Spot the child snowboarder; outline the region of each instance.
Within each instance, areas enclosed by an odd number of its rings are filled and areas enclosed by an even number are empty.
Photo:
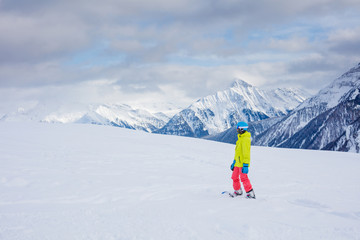
[[[251,199],[255,199],[255,194],[253,190],[252,186],[248,177],[249,168],[250,164],[250,156],[251,138],[251,134],[247,131],[248,127],[248,124],[244,122],[239,122],[237,125],[238,139],[236,143],[234,160],[231,166],[231,170],[233,171],[232,176],[234,192],[234,196],[239,196],[243,194],[241,187],[240,178],[246,192],[246,197]]]

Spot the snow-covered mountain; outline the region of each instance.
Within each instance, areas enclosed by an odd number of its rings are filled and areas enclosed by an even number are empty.
[[[280,116],[282,117],[275,117],[269,118],[262,120],[248,123],[249,127],[248,130],[252,135],[252,139],[256,138],[256,136],[263,132],[272,126],[276,123],[282,120],[285,116]],[[220,133],[215,134],[204,137],[205,139],[217,141],[222,142],[235,144],[238,139],[236,126],[234,126]]]
[[[164,126],[169,121],[170,117],[165,114],[160,112],[156,113],[152,113],[143,109],[135,109],[128,105],[124,104],[108,104],[90,105],[84,110],[73,111],[69,110],[53,110],[43,104],[37,104],[36,106],[28,110],[22,109],[8,114],[1,118],[0,121],[32,121],[39,122],[62,123],[79,123],[86,124],[109,125],[131,129],[142,130],[148,132],[152,132]]]
[[[263,146],[273,146],[295,148],[318,149],[326,149],[359,152],[360,144],[359,130],[360,112],[360,63],[357,66],[351,69],[340,77],[334,80],[330,85],[323,89],[316,95],[302,103],[292,112],[281,121],[275,124],[255,138],[255,144]]]
[[[102,104],[92,105],[85,107],[78,107],[76,110],[61,106],[53,106],[40,102],[29,108],[21,108],[2,117],[0,121],[24,121],[70,123],[80,123],[87,124],[108,125],[125,128],[165,134],[200,137],[215,133],[218,133],[235,125],[239,120],[256,121],[272,117],[284,116],[310,95],[297,89],[280,89],[266,90],[255,87],[241,80],[236,80],[230,88],[224,91],[220,91],[213,95],[208,96],[199,100],[186,109],[181,110],[168,104],[167,113],[171,113],[176,115],[171,115],[160,112],[154,113],[141,108],[137,109],[125,104]]]
[[[121,105],[103,105],[105,104],[94,107],[79,119],[74,122],[79,123],[87,124],[110,125],[125,128],[131,129],[142,130],[148,132],[152,132],[160,128],[165,125],[170,118],[162,113],[157,113],[153,114],[146,110],[140,109],[134,109],[128,105],[123,104]]]
[[[284,116],[306,99],[310,95],[302,90],[287,88],[280,88],[269,90],[261,89],[251,85],[241,80],[236,80],[230,88],[226,90],[217,92],[216,94],[205,97],[199,100],[177,114],[161,129],[157,133],[196,137],[201,137],[221,132],[235,125],[239,120],[250,122],[257,121],[268,118]]]

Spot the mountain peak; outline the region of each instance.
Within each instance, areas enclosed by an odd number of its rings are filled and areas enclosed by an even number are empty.
[[[245,88],[249,87],[253,87],[252,85],[248,83],[241,79],[235,79],[231,86],[231,88],[240,88],[245,87]]]
[[[356,71],[356,72],[360,71],[360,63],[359,63],[349,71]]]
[[[355,69],[360,70],[360,61],[355,68],[354,66]]]
[[[344,77],[345,75],[345,77],[349,75],[350,74],[351,74],[355,73],[360,72],[360,63],[359,63],[354,67],[352,68],[347,72],[342,75]]]

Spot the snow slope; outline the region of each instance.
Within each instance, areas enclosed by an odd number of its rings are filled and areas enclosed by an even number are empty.
[[[112,239],[228,239],[360,239],[360,159],[359,154],[335,152],[252,147],[252,163],[249,174],[257,197],[254,201],[240,198],[231,199],[219,193],[224,190],[231,190],[230,165],[233,159],[234,145],[198,139],[165,135],[156,135],[143,132],[105,126],[74,124],[51,124],[0,122],[0,239],[12,240],[43,239],[99,239],[103,240]]]

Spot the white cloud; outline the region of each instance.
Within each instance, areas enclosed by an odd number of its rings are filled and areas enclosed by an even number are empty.
[[[18,97],[12,99],[11,94],[2,95],[0,100],[6,101],[10,99],[19,100],[27,88],[31,92],[33,88],[44,89],[36,93],[32,92],[33,98],[43,100],[47,98],[55,100],[53,95],[61,94],[57,101],[98,102],[102,101],[131,102],[143,97],[148,102],[153,100],[172,101],[185,105],[195,99],[228,87],[234,78],[241,78],[256,86],[275,85],[294,85],[315,90],[323,87],[328,78],[333,79],[359,61],[360,48],[358,43],[360,29],[358,12],[360,8],[360,1],[350,0],[338,1],[334,0],[276,1],[195,0],[156,1],[138,0],[127,1],[105,0],[101,2],[93,0],[34,1],[30,3],[25,0],[14,1],[1,0],[0,8],[0,88],[19,89]],[[42,94],[48,92],[53,94]]]
[[[309,51],[307,50],[311,49],[311,45],[306,37],[292,37],[289,39],[271,39],[269,44],[269,48],[271,49],[275,49],[288,52],[292,52]]]

